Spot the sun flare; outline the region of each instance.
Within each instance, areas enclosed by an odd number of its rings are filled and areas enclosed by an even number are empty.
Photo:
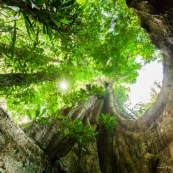
[[[69,87],[68,82],[64,80],[65,81],[61,81],[59,85],[60,89],[64,91],[66,91]]]

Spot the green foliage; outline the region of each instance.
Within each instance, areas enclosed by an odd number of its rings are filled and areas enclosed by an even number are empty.
[[[87,29],[87,33],[82,32],[82,33],[79,32],[75,40],[77,40],[73,46],[71,50],[76,54],[81,56],[85,61],[85,62],[93,60],[97,64],[95,69],[110,78],[127,82],[134,82],[137,75],[136,70],[140,69],[140,64],[135,61],[137,55],[140,55],[147,59],[151,56],[154,50],[154,46],[151,45],[149,40],[139,26],[139,22],[132,12],[128,10],[122,2],[118,2],[115,4],[113,4],[109,1],[90,1],[85,9],[87,12],[83,15],[81,20],[85,20],[88,19],[87,26],[85,25],[83,30]],[[81,46],[82,42],[85,42],[85,45]]]
[[[120,84],[115,84],[114,88],[114,92],[116,96],[119,100],[121,103],[125,103],[127,100],[127,96],[126,96],[129,91],[130,91],[129,88],[129,87],[124,86]]]
[[[154,51],[154,46],[150,43],[149,39],[139,25],[139,22],[134,13],[125,6],[125,2],[120,0],[115,2],[99,0],[91,0],[81,3],[81,0],[75,1],[70,0],[58,1],[34,0],[36,1],[21,1],[18,5],[14,4],[10,6],[2,4],[1,6],[0,30],[1,34],[0,49],[0,62],[1,66],[0,73],[0,93],[2,97],[7,103],[8,109],[16,119],[21,119],[22,117],[29,116],[30,120],[40,119],[42,117],[55,116],[58,109],[65,107],[73,108],[77,101],[79,105],[86,100],[88,95],[95,94],[101,98],[104,94],[103,83],[111,79],[118,81],[115,89],[116,93],[122,102],[125,101],[125,93],[127,89],[121,87],[123,83],[132,83],[136,81],[137,72],[142,66],[135,60],[140,54],[148,63]],[[69,85],[69,90],[62,92],[57,84],[64,79],[68,81]],[[41,112],[43,108],[47,111],[41,116],[37,115],[38,110]],[[8,76],[6,78],[2,77],[4,73]],[[26,110],[32,110],[29,114]],[[22,3],[27,5],[22,7]],[[29,11],[27,7],[31,7]]]
[[[101,86],[88,84],[87,83],[86,88],[88,95],[96,95],[102,97],[104,96],[104,88]]]
[[[99,117],[99,124],[104,127],[105,130],[109,131],[115,128],[116,123],[117,125],[116,118],[115,116],[111,116],[107,114],[103,114],[103,112]]]
[[[61,130],[63,130],[63,134],[66,136],[72,137],[76,139],[77,141],[84,142],[88,141],[93,139],[93,138],[97,133],[98,132],[94,132],[93,127],[90,125],[84,126],[84,125],[81,119],[79,118],[78,118],[74,120],[73,120],[68,116],[59,116],[57,117],[58,121],[58,125],[61,126]]]
[[[10,10],[14,12],[20,16],[22,13],[25,24],[25,25],[28,35],[35,37],[35,29],[40,25],[38,24],[42,24],[42,27],[43,33],[47,34],[51,40],[54,33],[53,29],[54,30],[59,31],[61,34],[65,32],[66,33],[70,33],[70,30],[72,30],[72,25],[75,25],[76,18],[79,13],[79,4],[72,0],[56,1],[49,1],[45,0],[35,1],[22,1],[18,2],[18,0],[17,0],[10,6],[6,6],[0,5],[7,10]],[[3,3],[7,3],[4,0]]]
[[[42,105],[37,105],[36,109],[28,109],[27,112],[29,114],[27,114],[32,121],[38,121],[44,124],[47,122],[44,117],[44,116],[46,113],[47,109],[43,107],[40,106]]]
[[[79,89],[75,88],[74,90],[71,88],[70,92],[64,93],[63,100],[65,106],[66,104],[66,107],[72,107],[70,108],[74,107],[74,106],[77,102],[79,105],[87,100],[89,95],[95,95],[99,97],[103,97],[104,95],[104,90],[102,86],[87,84],[87,85],[77,88]]]

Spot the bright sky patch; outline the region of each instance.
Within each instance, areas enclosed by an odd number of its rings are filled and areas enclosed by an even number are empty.
[[[155,81],[160,83],[161,84],[162,84],[163,72],[162,67],[162,63],[160,62],[161,63],[154,61],[156,62],[151,62],[151,63],[146,65],[139,71],[139,75],[136,83],[130,86],[130,90],[129,96],[130,102],[127,102],[131,104],[128,106],[132,107],[136,104],[142,102],[144,103],[145,102],[149,101],[151,96],[151,89],[154,85],[154,83]]]

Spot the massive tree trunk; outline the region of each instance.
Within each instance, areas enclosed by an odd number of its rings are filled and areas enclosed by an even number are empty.
[[[129,120],[122,118],[121,113],[116,109],[117,105],[110,84],[106,89],[106,94],[104,98],[98,98],[95,96],[91,96],[88,102],[81,107],[70,112],[65,111],[60,114],[68,115],[74,120],[80,117],[85,125],[90,124],[100,133],[90,142],[85,143],[83,147],[85,150],[81,151],[80,143],[77,144],[75,138],[71,136],[62,136],[57,130],[56,120],[50,120],[50,125],[40,125],[38,124],[32,125],[25,129],[26,136],[8,117],[1,110],[1,124],[0,128],[1,136],[0,144],[2,151],[0,157],[0,167],[2,172],[22,172],[22,170],[27,169],[25,159],[32,161],[32,166],[38,173],[46,170],[42,166],[46,159],[51,163],[44,166],[52,165],[52,171],[74,173],[80,172],[99,173],[112,173],[116,172],[121,173],[169,173],[173,172],[173,88],[173,32],[172,28],[173,20],[173,4],[172,0],[154,0],[156,1],[127,0],[128,6],[134,8],[141,21],[141,25],[146,31],[155,45],[163,51],[163,73],[164,75],[162,89],[155,103],[146,112],[142,117],[136,120]],[[98,115],[102,113],[117,117],[118,123],[114,129],[110,130],[105,129],[103,125],[98,125]],[[23,164],[18,164],[20,156]],[[14,155],[17,147],[18,155]],[[45,153],[44,162],[42,159]],[[11,135],[12,129],[14,135]],[[27,135],[32,139],[28,139]],[[21,139],[23,143],[21,147]],[[4,124],[7,130],[5,131]]]

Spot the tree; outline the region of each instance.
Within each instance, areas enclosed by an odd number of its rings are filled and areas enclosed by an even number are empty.
[[[12,121],[2,109],[1,112],[1,131],[2,135],[1,140],[1,155],[2,165],[1,171],[11,172],[11,170],[19,172],[43,172],[43,170],[48,172],[51,168],[58,172],[58,170],[63,169],[67,172],[99,172],[100,169],[103,173],[114,172],[127,172],[131,173],[138,172],[172,172],[173,161],[172,144],[173,135],[172,124],[172,81],[172,69],[172,32],[171,28],[173,3],[168,0],[164,3],[159,0],[155,2],[139,2],[131,0],[127,0],[127,5],[134,8],[141,21],[141,25],[148,33],[152,41],[157,47],[163,51],[163,57],[164,77],[161,91],[155,103],[147,110],[143,116],[136,120],[129,120],[121,117],[121,112],[118,112],[117,105],[112,89],[112,82],[105,87],[106,92],[105,97],[99,97],[95,95],[90,96],[88,101],[79,107],[74,108],[71,112],[69,109],[61,109],[58,114],[63,116],[48,120],[48,125],[39,124],[35,123],[27,126],[24,130],[26,134],[17,126]],[[100,133],[90,135],[90,123]],[[64,122],[69,122],[61,125],[63,127],[58,127],[55,121],[59,121],[64,118]],[[111,128],[115,126],[113,116],[116,116],[116,128]],[[85,139],[90,137],[93,142],[86,142]],[[72,120],[68,120],[65,115],[69,115]],[[61,129],[66,127],[66,133]],[[78,130],[78,133],[71,133]],[[101,115],[99,119],[96,115]],[[82,120],[84,125],[80,125]],[[81,117],[81,121],[77,120]],[[32,139],[30,140],[27,135]],[[28,162],[25,161],[26,157]]]
[[[34,6],[30,2],[26,3],[27,9],[20,7],[10,6],[5,6],[5,1],[2,7],[3,12],[2,15],[2,42],[0,47],[2,58],[2,69],[0,77],[1,82],[0,87],[1,94],[7,101],[8,106],[13,113],[18,115],[16,119],[29,113],[22,108],[32,109],[36,105],[41,105],[54,111],[62,106],[62,100],[60,96],[64,98],[69,98],[69,94],[63,94],[59,90],[58,82],[62,80],[69,80],[70,92],[74,93],[83,91],[79,89],[79,83],[83,86],[88,83],[97,83],[100,78],[104,80],[113,79],[116,81],[116,88],[121,87],[121,83],[131,83],[135,81],[137,75],[137,71],[142,66],[136,62],[136,56],[141,55],[146,61],[150,61],[154,48],[150,41],[139,26],[139,22],[132,12],[125,7],[124,2],[117,2],[114,9],[110,1],[104,1],[104,6],[101,5],[103,1],[88,2],[84,5],[79,5],[78,3],[70,4],[66,1],[62,1],[53,12],[46,4],[38,8]],[[63,33],[49,23],[49,32],[44,32],[44,28],[43,24],[33,19],[34,12],[31,13],[27,11],[29,9],[36,10],[38,16],[40,15],[39,11],[46,7],[48,15],[57,15],[56,22],[61,22],[61,27],[66,27]],[[64,14],[69,7],[70,11],[74,11],[77,16],[74,23],[62,23],[66,17],[71,22],[70,14]],[[61,10],[66,10],[60,15]],[[52,8],[56,8],[51,3]],[[119,20],[124,20],[124,22],[119,22]]]

